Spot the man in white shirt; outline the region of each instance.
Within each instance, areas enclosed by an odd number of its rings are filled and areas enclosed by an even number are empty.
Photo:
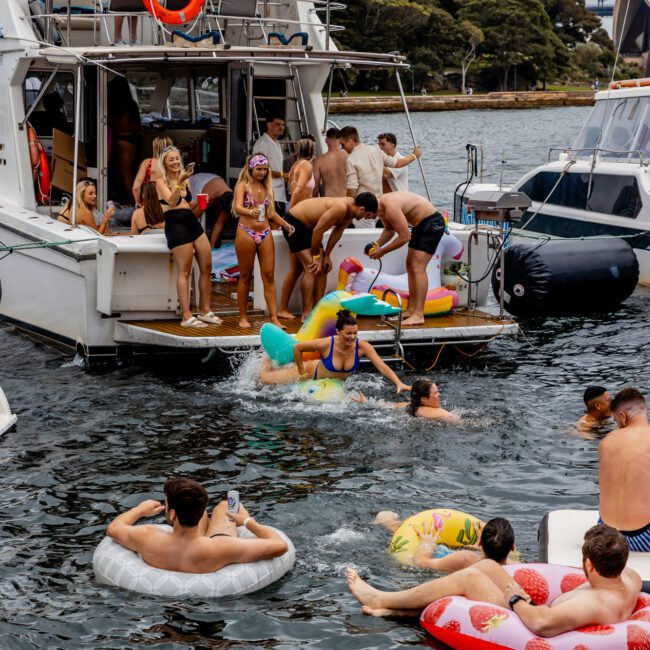
[[[398,160],[386,154],[377,147],[360,143],[359,134],[356,128],[351,126],[347,126],[340,130],[341,145],[349,155],[346,161],[347,187],[347,196],[353,197],[362,192],[369,192],[378,197],[383,194],[382,183],[384,167],[400,169],[417,159],[422,153],[420,148],[416,147],[411,154]],[[375,228],[375,220],[359,219],[354,222],[355,228]]]
[[[276,204],[276,211],[283,217],[286,211],[286,194],[283,167],[284,156],[279,139],[284,135],[285,129],[285,121],[284,117],[278,114],[270,114],[267,119],[266,124],[266,131],[255,143],[252,150],[252,154],[263,154],[269,160],[273,183],[274,196]]]
[[[391,168],[385,166],[383,172],[383,188],[384,192],[409,191],[408,171],[408,167],[398,168]],[[378,136],[378,146],[385,154],[398,160],[404,157],[401,153],[397,151],[397,139],[394,133],[383,133]]]

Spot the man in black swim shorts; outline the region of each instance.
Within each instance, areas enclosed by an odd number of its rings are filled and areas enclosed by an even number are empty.
[[[306,199],[295,205],[286,215],[285,220],[295,228],[295,232],[290,235],[282,230],[290,250],[298,257],[305,271],[301,283],[301,290],[303,306],[302,315],[304,320],[324,292],[328,273],[332,268],[330,254],[346,229],[354,219],[375,217],[377,211],[377,199],[373,194],[365,192],[353,197],[327,197]],[[326,245],[323,249],[323,235],[331,229]]]
[[[384,255],[403,246],[408,242],[409,249],[406,260],[409,290],[409,300],[408,307],[403,316],[402,326],[415,326],[424,324],[424,305],[428,288],[427,266],[435,252],[444,234],[446,225],[443,217],[430,202],[423,197],[412,192],[401,191],[383,194],[380,199],[378,215],[384,225],[384,231],[368,255],[373,259],[379,259]]]

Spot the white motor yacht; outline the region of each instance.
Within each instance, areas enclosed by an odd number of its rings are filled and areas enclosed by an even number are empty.
[[[650,285],[650,87],[650,78],[611,83],[609,89],[596,93],[594,107],[571,148],[563,149],[550,149],[548,162],[525,174],[513,184],[506,184],[507,189],[518,190],[528,195],[533,203],[513,232],[537,233],[559,238],[622,237],[632,245],[639,261],[641,284]],[[466,201],[480,191],[499,188],[498,184],[481,183],[478,161],[471,161],[471,178],[456,189],[454,219],[461,223],[473,223],[473,217],[465,208]]]
[[[93,359],[133,353],[219,351],[229,353],[260,344],[259,330],[266,309],[259,272],[254,275],[254,329],[239,329],[232,284],[213,283],[213,311],[224,319],[223,325],[199,330],[182,329],[177,315],[176,268],[161,230],[137,236],[107,237],[75,222],[76,186],[82,177],[95,182],[100,209],[116,195],[116,139],[138,148],[138,162],[150,156],[152,139],[167,134],[200,169],[218,174],[233,186],[248,153],[264,128],[264,116],[279,109],[287,118],[286,153],[303,132],[317,135],[317,152],[325,151],[322,133],[329,125],[327,100],[323,101],[322,89],[331,89],[334,71],[350,66],[399,70],[408,67],[399,55],[338,51],[331,37],[330,12],[343,6],[324,0],[200,2],[196,16],[180,25],[165,24],[143,9],[141,0],[4,0],[0,44],[0,170],[0,317],[24,330]],[[429,318],[423,327],[403,330],[380,318],[364,320],[360,335],[400,355],[407,347],[476,344],[517,332],[517,324],[483,312],[489,290],[487,276],[462,295],[456,311],[442,318]],[[471,262],[469,278],[481,278],[494,259],[496,230],[452,225],[453,232],[466,246],[460,264]],[[335,289],[337,264],[351,255],[376,268],[377,263],[363,257],[364,246],[380,232],[349,230],[336,247],[327,289]],[[141,118],[138,133],[122,133],[110,106],[135,101]],[[116,16],[138,18],[138,44],[126,45],[113,33]],[[275,231],[277,288],[289,267],[289,253],[281,233]],[[406,248],[384,257],[384,271],[404,274]],[[72,207],[72,224],[61,223],[56,217],[67,199]],[[114,97],[115,79],[128,82],[129,97]],[[462,286],[456,265],[443,280]],[[168,9],[189,5],[184,0],[169,0]],[[196,277],[192,289],[196,303]],[[300,325],[289,323],[290,332]]]

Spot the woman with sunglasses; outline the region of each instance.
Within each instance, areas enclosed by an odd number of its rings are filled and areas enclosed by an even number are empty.
[[[182,316],[181,327],[204,328],[210,324],[220,325],[223,321],[210,310],[212,256],[209,242],[205,233],[193,211],[197,203],[192,198],[188,182],[193,170],[193,165],[185,171],[178,148],[171,146],[163,149],[160,155],[158,167],[161,176],[156,181],[157,194],[163,213],[167,243],[178,267],[177,290]],[[194,256],[198,262],[200,274],[199,281],[199,315],[195,317],[190,310],[190,285],[189,280]]]
[[[275,256],[273,239],[269,222],[274,220],[291,235],[296,230],[275,212],[274,197],[268,158],[258,153],[249,159],[241,172],[234,192],[233,213],[239,220],[235,240],[235,250],[239,264],[240,274],[237,290],[237,295],[240,318],[239,323],[240,328],[250,328],[251,324],[247,316],[247,305],[255,259],[257,255],[264,286],[264,294],[271,321],[279,327],[283,327],[278,320],[277,309],[277,294],[274,276]]]
[[[114,215],[116,210],[114,206],[108,208],[102,216],[97,209],[97,195],[96,188],[93,182],[88,180],[84,180],[78,183],[76,191],[76,225],[83,225],[98,231],[101,235],[110,234],[108,227],[109,220]],[[67,224],[72,224],[72,206],[69,202],[58,215],[57,220]]]

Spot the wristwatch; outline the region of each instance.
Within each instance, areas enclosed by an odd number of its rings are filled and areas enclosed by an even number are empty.
[[[515,595],[511,596],[508,602],[509,608],[514,611],[514,606],[517,602],[526,600],[524,597],[518,594],[513,594]]]

